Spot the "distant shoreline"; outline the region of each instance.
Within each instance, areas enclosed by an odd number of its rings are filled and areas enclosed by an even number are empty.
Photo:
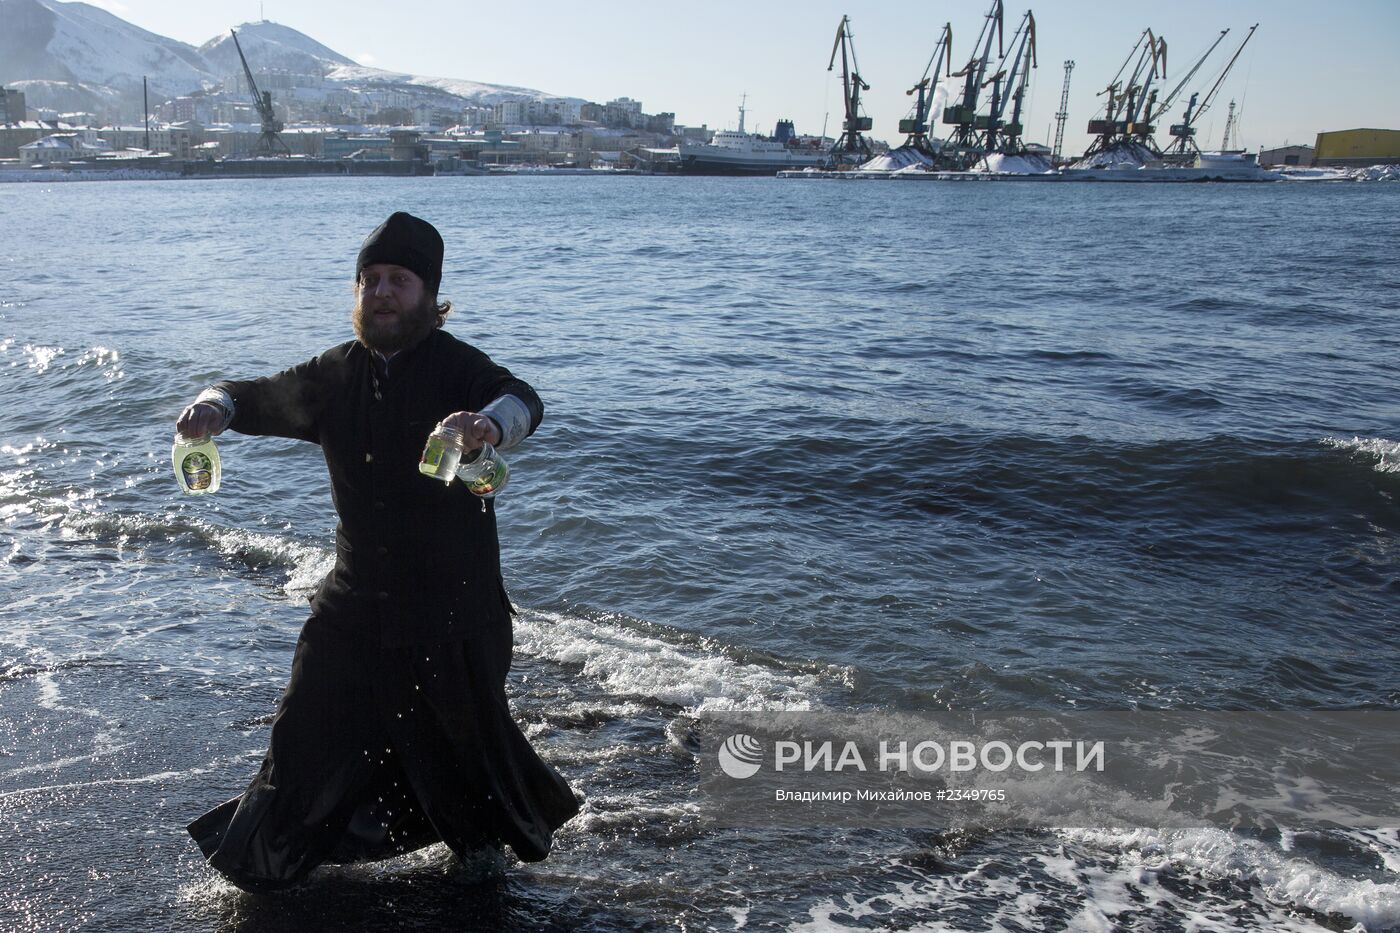
[[[179,181],[183,180],[378,177],[424,178],[441,177],[613,177],[617,176],[716,177],[675,172],[650,172],[634,169],[569,167],[565,168],[505,166],[482,170],[433,172],[425,163],[384,161],[368,162],[347,162],[336,160],[240,160],[225,162],[196,161],[165,163],[160,167],[127,165],[110,167],[0,167],[0,183],[60,183],[90,181]],[[1032,182],[1090,183],[1130,182],[1164,184],[1196,183],[1241,184],[1263,181],[1324,183],[1333,182],[1400,181],[1400,166],[1378,165],[1367,168],[1347,170],[1296,169],[1283,171],[1266,178],[1214,177],[1208,170],[1182,170],[1169,174],[1080,170],[1072,174],[1034,175],[981,172],[945,172],[922,174],[856,171],[838,172],[783,172],[772,175],[736,175],[731,177],[853,181]]]

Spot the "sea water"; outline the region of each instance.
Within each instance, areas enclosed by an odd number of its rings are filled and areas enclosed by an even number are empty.
[[[1053,829],[1034,832],[716,828],[702,820],[691,724],[708,710],[1396,709],[1399,703],[1400,420],[1394,362],[1400,352],[1400,186],[797,184],[765,179],[519,177],[86,183],[0,186],[0,870],[0,929],[565,929],[1380,930],[1400,925],[1400,842],[1394,829],[1239,834],[1217,829]],[[220,436],[240,475],[216,497],[181,496],[165,453],[177,414],[209,382],[275,373],[350,337],[349,290],[360,238],[398,208],[432,219],[448,244],[442,293],[457,305],[446,326],[534,385],[546,404],[542,428],[512,452],[511,494],[497,501],[505,580],[518,610],[509,693],[517,721],[585,799],[544,863],[458,863],[440,846],[383,864],[325,869],[292,898],[249,898],[206,869],[183,825],[243,789],[260,762],[310,594],[333,562],[334,520],[320,450],[301,441]]]

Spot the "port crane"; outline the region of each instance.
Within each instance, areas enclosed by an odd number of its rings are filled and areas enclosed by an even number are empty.
[[[954,127],[940,153],[939,166],[959,170],[971,167],[985,152],[985,132],[988,127],[988,117],[977,117],[979,93],[988,85],[987,71],[990,63],[992,43],[996,40],[998,58],[1004,58],[1004,15],[1003,0],[994,0],[973,48],[972,57],[964,68],[950,76],[964,78],[963,92],[959,102],[944,109],[943,123]]]
[[[936,155],[928,138],[929,110],[933,102],[933,94],[930,88],[932,82],[937,80],[940,71],[946,71],[951,78],[951,50],[952,34],[950,22],[946,24],[926,67],[920,82],[905,93],[911,96],[917,94],[914,116],[899,121],[899,131],[908,135],[903,148],[911,148],[931,157]]]
[[[862,91],[867,91],[871,88],[860,76],[849,24],[849,16],[843,15],[837,31],[828,67],[829,73],[833,68],[839,50],[842,59],[845,114],[842,134],[830,151],[832,162],[838,165],[862,162],[873,156],[871,144],[862,134],[872,129],[871,117],[860,115],[860,95]]]
[[[1157,110],[1158,91],[1152,85],[1159,79],[1166,80],[1167,56],[1166,40],[1155,35],[1148,27],[1140,36],[1109,86],[1097,96],[1107,96],[1102,118],[1090,119],[1087,130],[1096,137],[1085,153],[1086,157],[1125,146],[1141,146],[1153,155],[1160,154],[1152,137],[1155,128],[1149,117]],[[1122,80],[1125,72],[1129,72],[1126,84]]]
[[[1194,162],[1200,151],[1195,141],[1196,125],[1202,115],[1207,112],[1224,81],[1258,27],[1257,22],[1250,30],[1233,55],[1224,67],[1214,84],[1197,106],[1199,94],[1192,93],[1181,123],[1171,126],[1170,131],[1175,140],[1164,156],[1177,164]],[[1224,38],[1226,30],[1220,38]]]
[[[257,151],[259,155],[274,155],[279,149],[283,154],[290,155],[290,151],[279,135],[285,125],[276,118],[272,105],[271,93],[259,91],[248,63],[242,51],[236,33],[230,29],[253,98],[254,104],[261,121],[261,134],[258,142]]]
[[[1021,138],[1023,131],[1022,117],[1024,100],[1031,70],[1038,67],[1036,53],[1036,27],[1032,12],[1027,10],[1010,43],[1016,51],[1010,68],[1001,67],[992,80],[993,90],[983,143],[984,152],[998,152],[1010,155],[1018,155],[1026,151]],[[1012,103],[1012,112],[1009,122],[1003,119],[1008,101]],[[1003,86],[1009,92],[1003,95]]]

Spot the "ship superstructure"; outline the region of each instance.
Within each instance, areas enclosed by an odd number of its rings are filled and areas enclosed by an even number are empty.
[[[829,158],[819,141],[807,141],[797,136],[792,121],[784,119],[777,122],[773,137],[765,137],[745,132],[746,98],[740,103],[738,130],[717,130],[709,143],[681,143],[678,148],[681,172],[691,174],[740,175],[773,175],[780,171],[824,166]]]

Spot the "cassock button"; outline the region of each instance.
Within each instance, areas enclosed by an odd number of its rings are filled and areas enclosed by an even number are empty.
[[[376,594],[377,599],[381,602],[387,602],[390,598],[390,593],[383,591],[381,591]]]
[[[379,556],[387,556],[389,552],[388,551],[387,547],[381,546],[376,547],[376,554]]]
[[[385,509],[385,503],[382,501],[375,501],[373,504],[374,509],[377,511],[381,511]]]

